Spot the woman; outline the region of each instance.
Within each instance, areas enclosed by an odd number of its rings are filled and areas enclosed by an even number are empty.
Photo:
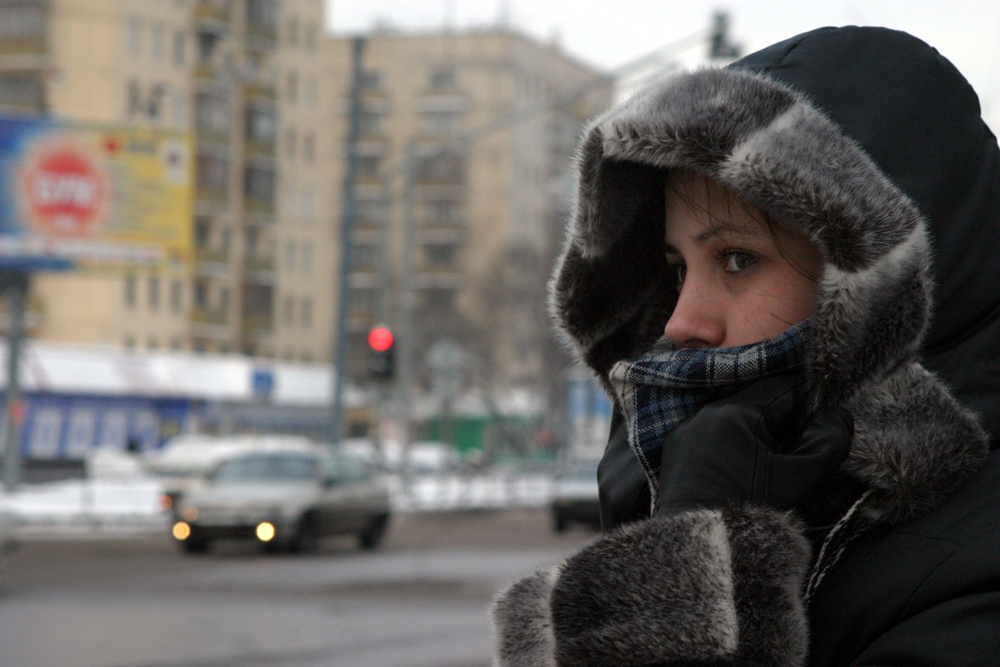
[[[578,201],[551,287],[551,310],[567,341],[614,395],[617,417],[599,474],[605,535],[557,567],[517,582],[498,597],[493,611],[499,665],[996,665],[1000,659],[1000,457],[992,449],[1000,432],[1000,379],[995,369],[1000,333],[1000,153],[966,81],[938,52],[908,35],[882,28],[820,29],[770,47],[721,70],[705,70],[663,82],[594,121],[580,146]],[[936,316],[929,318],[933,285]]]

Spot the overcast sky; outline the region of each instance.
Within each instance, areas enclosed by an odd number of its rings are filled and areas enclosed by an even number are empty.
[[[437,29],[449,22],[458,27],[490,25],[506,12],[513,26],[544,41],[556,35],[567,52],[601,69],[610,70],[665,45],[675,39],[707,27],[714,10],[724,8],[731,14],[732,34],[747,53],[796,34],[825,25],[878,25],[904,30],[930,43],[956,64],[980,94],[985,114],[993,128],[1000,127],[1000,2],[977,0],[870,0],[819,2],[815,0],[731,0],[724,2],[697,0],[327,0],[327,29],[337,33],[369,30],[378,20],[401,29]]]

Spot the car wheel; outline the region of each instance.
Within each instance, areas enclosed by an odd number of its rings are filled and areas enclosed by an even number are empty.
[[[361,548],[368,551],[376,549],[381,543],[386,531],[389,515],[379,515],[371,519],[363,531],[358,534],[359,543]]]
[[[300,520],[295,534],[292,538],[289,544],[289,551],[296,553],[305,553],[314,551],[318,548],[320,536],[318,520],[315,514],[305,514]]]

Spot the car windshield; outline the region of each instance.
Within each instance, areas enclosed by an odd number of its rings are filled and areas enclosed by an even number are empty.
[[[303,455],[273,454],[269,455],[258,455],[243,457],[225,462],[220,465],[214,477],[214,482],[258,481],[271,480],[308,480],[316,477],[318,463],[315,457]]]

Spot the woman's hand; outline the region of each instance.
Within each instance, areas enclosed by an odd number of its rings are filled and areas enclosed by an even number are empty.
[[[805,395],[801,377],[780,376],[757,382],[735,395],[707,405],[667,435],[663,447],[656,513],[662,515],[697,508],[720,508],[730,505],[752,502],[783,510],[800,507],[817,494],[848,456],[853,435],[853,419],[847,410],[840,408],[820,408],[802,420]]]

